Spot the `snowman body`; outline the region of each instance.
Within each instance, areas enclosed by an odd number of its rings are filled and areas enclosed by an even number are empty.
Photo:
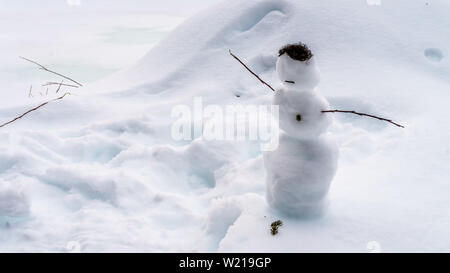
[[[266,190],[266,197],[269,205],[287,216],[311,216],[320,215],[326,206],[329,187],[337,169],[338,149],[330,135],[325,132],[332,122],[332,117],[320,111],[329,109],[328,102],[315,87],[318,83],[319,75],[314,59],[304,62],[293,60],[286,54],[279,57],[277,64],[277,71],[282,83],[275,93],[273,104],[279,106],[279,117],[280,135],[278,149],[264,153],[264,163],[267,171]]]

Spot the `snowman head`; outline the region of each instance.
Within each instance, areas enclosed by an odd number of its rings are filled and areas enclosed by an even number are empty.
[[[297,44],[290,44],[285,46],[279,50],[279,57],[277,61],[276,68],[279,77],[283,84],[290,89],[307,90],[315,89],[319,82],[320,74],[313,55],[309,48],[305,44],[299,43]]]

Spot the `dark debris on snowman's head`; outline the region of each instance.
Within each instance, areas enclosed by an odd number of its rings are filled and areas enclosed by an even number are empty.
[[[305,44],[301,43],[296,43],[298,44],[290,44],[286,45],[282,48],[279,51],[279,57],[286,53],[291,58],[298,61],[306,61],[310,60],[313,56],[312,52],[311,51]]]

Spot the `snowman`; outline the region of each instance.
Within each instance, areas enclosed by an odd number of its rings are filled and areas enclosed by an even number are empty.
[[[280,130],[279,147],[273,151],[264,152],[264,162],[267,172],[267,179],[266,196],[268,203],[271,207],[288,216],[299,217],[316,216],[321,214],[326,206],[329,187],[337,169],[338,151],[337,146],[327,133],[327,129],[332,123],[331,115],[320,112],[329,108],[329,104],[316,87],[319,82],[319,71],[313,55],[305,44],[294,44],[283,47],[279,52],[276,68],[281,84],[275,91],[273,105],[279,105],[279,124]]]

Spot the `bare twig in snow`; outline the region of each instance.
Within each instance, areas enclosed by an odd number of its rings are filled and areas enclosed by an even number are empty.
[[[59,92],[62,85],[63,84],[63,80],[62,79],[61,83],[59,83],[58,87],[55,93],[56,94]]]
[[[42,85],[43,86],[59,85],[63,86],[77,88],[79,88],[79,86],[75,85],[67,84],[56,82],[48,82]]]
[[[32,92],[32,86],[31,84],[29,91],[28,97],[33,97]]]
[[[36,65],[41,69],[59,76],[64,78],[76,84],[81,87],[82,86],[83,86],[82,84],[68,77],[57,72],[51,70],[36,62],[27,58],[20,56],[19,57],[21,58]]]
[[[324,113],[347,113],[352,114],[369,117],[383,121],[389,122],[390,123],[396,126],[401,128],[405,128],[404,126],[394,122],[392,120],[376,116],[368,114],[358,112],[354,111],[342,110],[325,110],[321,112]]]
[[[229,49],[229,54],[233,57],[240,63],[252,74],[262,83],[268,87],[274,92],[275,92],[275,89],[266,82],[263,80],[255,73],[246,65],[235,55]]]
[[[59,97],[48,101],[43,103],[38,106],[27,111],[21,115],[1,125],[0,124],[0,128],[10,124],[16,121],[17,120],[22,118],[28,114],[39,109],[40,108],[52,102],[63,99],[65,96],[70,95],[72,94],[67,92],[63,95]]]

